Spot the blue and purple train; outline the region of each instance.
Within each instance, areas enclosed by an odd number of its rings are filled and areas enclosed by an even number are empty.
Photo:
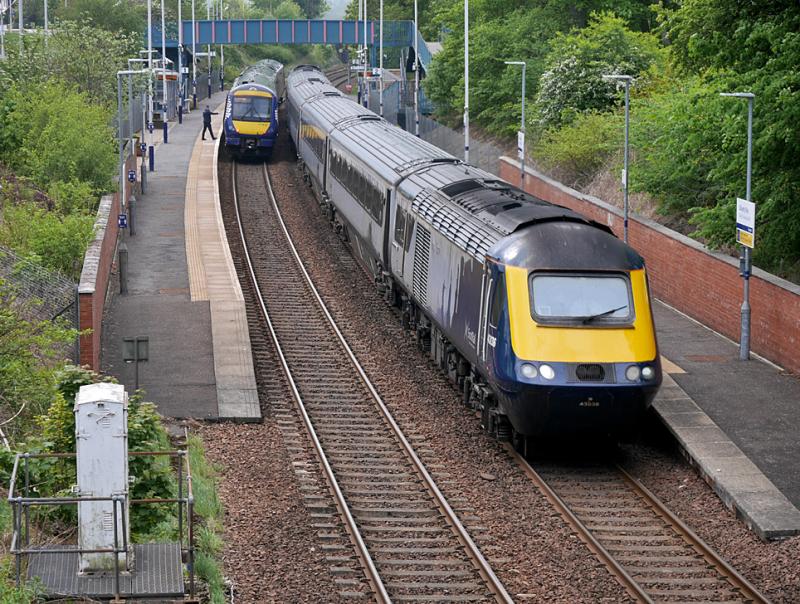
[[[269,159],[278,134],[278,108],[283,98],[285,90],[284,68],[282,64],[270,59],[259,62],[243,71],[235,81],[227,97],[225,108],[223,126],[224,147],[233,157]]]

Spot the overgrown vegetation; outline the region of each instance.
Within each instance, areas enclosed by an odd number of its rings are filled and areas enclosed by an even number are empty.
[[[631,101],[631,189],[649,194],[672,222],[691,222],[696,236],[719,249],[733,249],[735,200],[745,192],[746,130],[746,102],[718,97],[720,92],[748,91],[756,94],[754,126],[753,199],[758,203],[756,265],[795,280],[800,279],[800,168],[800,131],[796,127],[800,113],[800,6],[795,1],[742,3],[735,0],[684,0],[666,3],[649,0],[512,0],[470,0],[470,118],[485,130],[500,136],[514,135],[520,119],[520,69],[503,65],[505,60],[527,61],[528,139],[536,161],[577,186],[591,181],[600,170],[620,168],[623,132],[620,118],[623,94],[600,76],[623,72],[636,78]],[[443,118],[455,121],[463,112],[463,0],[432,0],[420,3],[421,29],[428,40],[444,39],[443,49],[434,59],[423,85]],[[387,0],[385,11],[396,18],[412,18],[408,0]],[[349,14],[358,7],[353,0]]]

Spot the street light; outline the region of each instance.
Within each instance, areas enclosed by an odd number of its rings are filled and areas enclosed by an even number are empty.
[[[195,0],[192,0],[191,11],[192,9],[192,76],[193,98],[193,103],[192,108],[193,110],[197,108],[197,72],[196,49],[196,32],[197,30],[196,25]]]
[[[526,80],[526,62],[522,61],[505,61],[506,65],[522,65],[522,105],[521,126],[518,138],[518,153],[521,164],[520,173],[520,181],[521,187],[524,191],[525,185],[525,136],[526,128],[525,124]]]
[[[742,275],[743,279],[743,302],[741,306],[741,329],[739,355],[740,360],[748,360],[750,351],[751,311],[749,300],[749,281],[751,270],[751,255],[749,246],[743,246],[744,254]],[[752,158],[752,124],[755,94],[748,92],[740,93],[721,93],[720,96],[746,99],[748,103],[747,150],[746,185],[746,201],[751,202]]]
[[[379,17],[380,22],[379,43],[379,99],[380,115],[383,119],[384,115],[383,92],[384,85],[383,64],[383,15],[384,7],[383,0],[380,0]]]
[[[415,118],[415,134],[418,138],[420,136],[419,129],[419,124],[420,120],[419,115],[419,55],[418,51],[419,49],[418,39],[419,41],[418,20],[418,4],[417,0],[414,0],[414,62],[415,84],[414,96]]]
[[[167,97],[166,55],[166,42],[165,19],[164,0],[161,0],[161,14],[162,60],[162,113],[163,135],[163,141],[166,145],[168,142],[167,105],[168,104]]]
[[[469,0],[465,0],[464,7],[464,82],[465,89],[464,94],[464,113],[463,117],[464,127],[464,162],[469,164],[469,70]]]
[[[628,172],[629,150],[629,89],[633,80],[632,76],[615,74],[613,75],[602,75],[603,79],[609,81],[623,82],[625,87],[625,131],[624,154],[624,166],[621,180],[623,189],[624,197],[623,223],[624,229],[624,242],[628,244],[628,222],[629,212],[628,189]]]

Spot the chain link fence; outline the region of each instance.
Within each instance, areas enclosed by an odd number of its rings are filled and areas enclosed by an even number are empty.
[[[431,110],[430,102],[420,93],[420,138],[459,158],[464,158],[464,134],[440,123],[427,115]],[[414,114],[413,83],[406,84],[402,80],[394,82],[385,88],[383,96],[385,119],[412,133],[415,129]],[[506,153],[500,148],[490,143],[472,139],[470,143],[470,164],[499,176],[500,163],[499,158]],[[372,110],[379,113],[380,102],[378,90],[371,90],[369,102]]]
[[[46,269],[35,263],[23,258],[6,248],[0,246],[0,278],[13,296],[19,313],[26,319],[32,321],[53,321],[61,318],[69,325],[79,329],[79,314],[77,298],[77,284],[60,273]],[[79,351],[76,337],[75,345],[65,352],[76,364],[79,360]]]

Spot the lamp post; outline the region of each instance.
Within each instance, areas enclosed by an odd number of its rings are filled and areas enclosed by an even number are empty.
[[[151,128],[153,121],[153,87],[152,83],[153,71],[153,51],[152,28],[152,0],[148,0],[147,4],[148,26],[147,34],[148,44],[148,56],[147,54],[149,72],[148,79],[148,104],[147,129],[150,134],[148,151],[149,157],[149,170],[154,172],[154,147],[153,132]]]
[[[743,283],[743,301],[741,307],[741,329],[739,355],[740,360],[748,360],[750,351],[751,311],[749,300],[749,281],[751,270],[751,257],[750,248],[742,245],[744,254],[742,271]],[[746,99],[748,103],[747,146],[746,189],[746,201],[751,202],[752,160],[752,125],[755,94],[748,92],[741,93],[721,93],[721,96]]]
[[[369,62],[368,60],[369,54],[367,38],[367,0],[364,0],[364,11],[363,16],[364,22],[364,26],[363,30],[364,34],[364,84],[363,103],[365,107],[369,108],[369,96],[370,92],[369,73]]]
[[[193,103],[192,108],[193,110],[197,108],[197,74],[196,70],[197,66],[196,57],[196,34],[197,30],[196,25],[195,0],[192,0],[191,11],[192,9],[192,76],[193,98]]]
[[[465,0],[464,9],[464,84],[465,88],[464,95],[464,114],[463,118],[464,124],[464,162],[469,163],[469,67],[469,0]]]
[[[0,60],[4,60],[6,58],[5,49],[5,24],[6,0],[0,0]]]
[[[623,217],[624,237],[624,242],[628,244],[628,223],[629,211],[628,188],[628,173],[629,151],[629,89],[633,80],[632,76],[615,74],[613,75],[602,75],[604,80],[620,82],[624,82],[625,92],[625,130],[624,153],[624,166],[621,180],[623,189],[624,199]]]
[[[419,52],[418,11],[418,4],[417,0],[414,0],[414,63],[415,83],[414,96],[415,118],[415,136],[420,137],[419,126],[420,119],[419,114]]]
[[[182,0],[178,0],[178,68],[179,96],[178,100],[179,104],[178,111],[178,115],[179,123],[182,123],[183,107],[185,95],[184,90],[183,59],[183,38],[182,15]]]
[[[161,0],[161,43],[162,67],[161,71],[162,77],[162,114],[163,136],[163,141],[166,145],[168,141],[167,107],[168,103],[167,97],[166,52],[165,12],[164,7],[164,0]]]
[[[379,17],[380,21],[379,46],[379,99],[380,115],[383,119],[384,115],[383,92],[384,86],[383,63],[383,17],[384,5],[383,0],[380,0],[380,13]]]
[[[521,126],[518,138],[519,156],[521,168],[520,171],[520,186],[524,191],[525,183],[525,136],[526,128],[525,124],[526,80],[526,62],[522,61],[504,61],[508,65],[522,65],[522,89],[521,93],[522,97],[522,102]]]
[[[211,46],[209,43],[207,46],[207,54],[208,68],[207,77],[208,95],[209,103],[212,93],[212,71],[211,50]],[[206,0],[207,12],[207,20],[211,21],[211,11],[210,0]],[[214,30],[214,25],[212,22],[212,33]]]

